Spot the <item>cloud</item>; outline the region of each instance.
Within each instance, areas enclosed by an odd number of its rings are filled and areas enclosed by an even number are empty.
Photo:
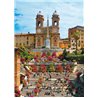
[[[68,28],[75,27],[73,26],[79,25],[83,25],[83,2],[79,2],[80,1],[78,0],[78,2],[59,2],[60,3],[56,2],[36,2],[38,1],[34,2],[23,2],[27,0],[24,0],[22,3],[22,0],[18,2],[18,0],[16,0],[17,2],[15,4],[15,20],[14,20],[16,24],[18,23],[18,25],[15,26],[15,31],[20,32],[20,31],[23,32],[31,32],[35,33],[36,23],[36,19],[35,19],[38,12],[41,11],[42,11],[43,14],[45,19],[44,22],[44,26],[46,26],[47,16],[49,16],[49,23],[51,26],[52,22],[51,18],[54,11],[57,10],[57,11],[60,16],[60,34],[62,38],[68,36]],[[61,0],[63,1],[65,0]]]

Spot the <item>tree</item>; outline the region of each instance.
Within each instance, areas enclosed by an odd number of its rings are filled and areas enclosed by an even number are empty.
[[[64,49],[63,54],[63,59],[66,59],[67,53],[66,49]]]
[[[80,32],[74,32],[72,35],[73,39],[74,38],[76,42],[76,55],[77,53],[78,48],[77,50],[77,44],[78,40],[80,37]]]

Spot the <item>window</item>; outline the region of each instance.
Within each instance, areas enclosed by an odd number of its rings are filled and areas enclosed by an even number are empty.
[[[82,32],[81,36],[85,35],[83,34]]]
[[[40,42],[40,36],[38,39],[38,42]]]
[[[55,37],[54,40],[54,42],[57,42],[57,37]]]
[[[54,21],[54,26],[57,26],[57,21]]]
[[[82,39],[85,37],[81,36],[81,40]]]
[[[41,22],[39,20],[38,24],[39,28],[41,26]]]
[[[73,43],[72,46],[75,46],[75,43]]]
[[[80,42],[83,43],[83,41]]]
[[[28,41],[28,36],[27,39]]]
[[[53,41],[56,42],[56,39]]]
[[[27,44],[28,46],[28,42],[27,40]]]

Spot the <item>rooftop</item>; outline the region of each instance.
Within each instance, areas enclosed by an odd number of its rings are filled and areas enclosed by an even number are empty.
[[[15,33],[15,35],[36,35],[33,33],[27,32],[29,33]]]
[[[82,30],[84,30],[84,26],[78,26],[78,25],[72,28],[68,28],[70,29],[74,29],[74,28]]]

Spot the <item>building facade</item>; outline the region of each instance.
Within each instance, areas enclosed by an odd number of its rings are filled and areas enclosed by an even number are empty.
[[[15,34],[15,47],[20,47],[22,46],[36,48],[40,48],[45,47],[45,41],[47,37],[47,25],[45,28],[44,23],[44,14],[43,16],[40,10],[36,16],[36,33],[34,34],[27,33],[29,34],[22,33],[20,34]],[[60,19],[58,13],[57,15],[57,11],[55,11],[52,16],[52,26],[50,26],[48,27],[49,33],[50,44],[50,48],[59,48],[60,35],[59,30],[59,21]]]
[[[47,27],[44,27],[44,17],[40,11],[39,12],[36,17],[36,33],[35,40],[36,38],[36,43],[35,47],[37,48],[41,48],[45,46],[45,42],[47,35]],[[48,29],[49,33],[50,43],[50,48],[59,48],[60,33],[59,32],[59,20],[60,20],[59,16],[56,11],[55,11],[52,16],[52,26],[50,26],[48,27],[49,31]]]
[[[27,34],[23,33],[25,34],[20,33],[22,34],[15,34],[15,47],[22,47],[23,46],[28,48],[32,47],[33,49],[35,46],[35,34],[31,34],[28,32]]]
[[[69,39],[67,38],[63,39],[60,39],[59,43],[59,47],[63,49],[66,49],[64,48],[68,49],[69,47]]]
[[[69,28],[68,33],[68,38],[62,39],[60,39],[60,34],[59,29],[60,29],[59,25],[60,17],[57,12],[58,11],[54,11],[54,12],[51,19],[52,19],[52,24],[53,25],[49,26],[49,21],[47,18],[47,26],[44,26],[44,15],[40,12],[42,11],[39,11],[36,16],[36,32],[31,34],[31,33],[28,32],[27,34],[23,33],[17,34],[15,34],[15,47],[19,47],[23,46],[29,48],[38,48],[36,49],[44,48],[46,47],[47,49],[46,45],[47,35],[48,32],[48,37],[49,45],[51,46],[48,46],[49,48],[54,49],[63,48],[61,49],[69,48],[70,45],[71,49],[75,49],[76,47],[76,42],[73,36],[72,36],[75,32],[79,32],[80,36],[79,34],[78,44],[77,44],[78,49],[84,48],[84,27],[80,26],[72,27],[74,28]]]
[[[77,48],[78,50],[82,48],[84,48],[84,27],[82,26],[75,26],[77,27],[69,28],[68,35],[70,46],[71,49],[76,49],[76,41],[73,35],[75,35],[73,34],[77,32],[78,33],[78,37],[79,37],[77,41]]]

